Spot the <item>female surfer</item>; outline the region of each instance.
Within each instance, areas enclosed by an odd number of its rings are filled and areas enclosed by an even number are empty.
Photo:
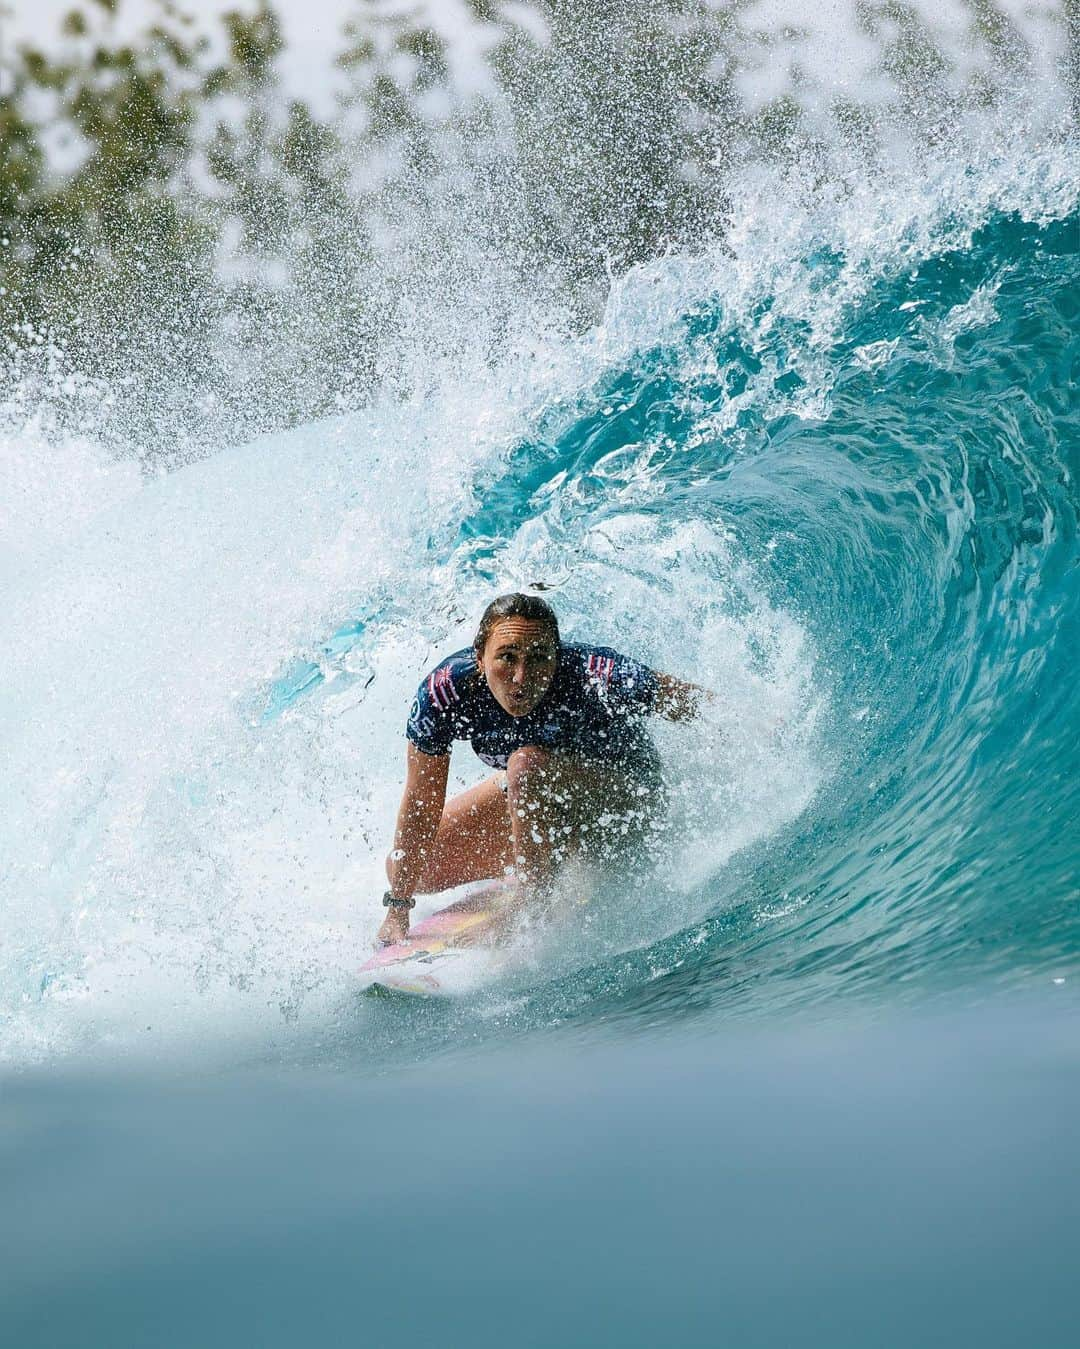
[[[609,648],[562,643],[554,610],[540,597],[514,593],[498,597],[485,610],[472,646],[444,660],[421,684],[407,724],[407,771],[393,847],[386,865],[389,887],[382,900],[388,911],[377,938],[384,944],[405,939],[415,894],[437,892],[477,880],[515,875],[522,900],[547,888],[559,864],[572,854],[609,860],[642,840],[663,811],[665,797],[657,754],[642,721],[651,713],[679,722],[695,715],[705,690],[657,672]],[[468,739],[483,762],[498,770],[492,777],[445,801],[452,742]]]

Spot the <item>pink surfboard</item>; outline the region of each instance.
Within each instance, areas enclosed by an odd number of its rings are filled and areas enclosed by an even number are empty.
[[[490,882],[465,897],[414,923],[406,941],[380,949],[360,967],[361,987],[372,992],[390,991],[421,996],[442,996],[465,992],[482,982],[495,963],[496,931],[513,891],[505,882]]]

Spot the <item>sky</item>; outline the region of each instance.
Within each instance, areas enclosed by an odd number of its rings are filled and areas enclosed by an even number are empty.
[[[878,48],[856,30],[853,18],[856,0],[761,0],[751,13],[758,26],[775,30],[794,23],[808,34],[800,49],[800,66],[832,93],[857,84],[865,97]],[[359,7],[354,0],[274,0],[285,30],[286,50],[280,62],[285,90],[308,101],[317,113],[332,109],[335,84],[333,57],[343,48],[342,25]],[[464,0],[384,0],[385,10],[426,11],[428,21],[446,39],[458,87],[483,86],[484,28],[468,13]],[[0,0],[0,57],[16,42],[28,39],[44,45],[54,43],[61,18],[78,0]],[[1035,48],[1044,74],[1063,48],[1062,0],[997,0]],[[934,29],[947,40],[956,60],[963,65],[963,33],[972,11],[959,0],[913,0]],[[229,9],[254,9],[254,0],[178,0],[213,35],[221,31],[215,19]],[[151,0],[121,0],[118,27],[123,34],[143,28],[156,12]],[[787,69],[762,69],[754,74],[755,91],[762,101],[778,92],[789,76]],[[505,3],[507,13],[526,10],[523,4]]]
[[[333,103],[333,59],[345,45],[341,28],[358,7],[354,0],[274,0],[282,20],[287,46],[280,63],[286,90],[304,98],[318,110],[327,110]],[[5,53],[16,43],[28,40],[46,46],[54,44],[61,20],[72,8],[92,8],[92,3],[79,4],[77,0],[0,0],[0,46]],[[415,0],[393,6],[403,10],[428,9],[431,23],[458,49],[462,62],[471,60],[469,32],[476,27],[470,20],[462,0]],[[221,33],[219,17],[229,10],[255,10],[254,0],[178,0],[179,6],[198,20],[200,28],[213,37]],[[150,0],[120,0],[117,30],[125,35],[142,29],[157,13]]]

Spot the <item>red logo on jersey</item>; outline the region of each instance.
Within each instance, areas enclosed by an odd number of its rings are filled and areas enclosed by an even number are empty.
[[[591,682],[606,690],[609,686],[614,666],[614,658],[600,656],[594,653],[588,656],[588,672]]]
[[[460,698],[453,684],[451,677],[451,670],[449,666],[439,668],[430,675],[428,681],[428,692],[435,705],[442,710],[449,708],[451,701],[460,702]]]

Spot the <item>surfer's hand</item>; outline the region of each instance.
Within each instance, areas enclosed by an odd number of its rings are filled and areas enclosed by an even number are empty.
[[[403,941],[408,937],[409,929],[409,909],[390,907],[376,937],[376,945],[390,945]]]

